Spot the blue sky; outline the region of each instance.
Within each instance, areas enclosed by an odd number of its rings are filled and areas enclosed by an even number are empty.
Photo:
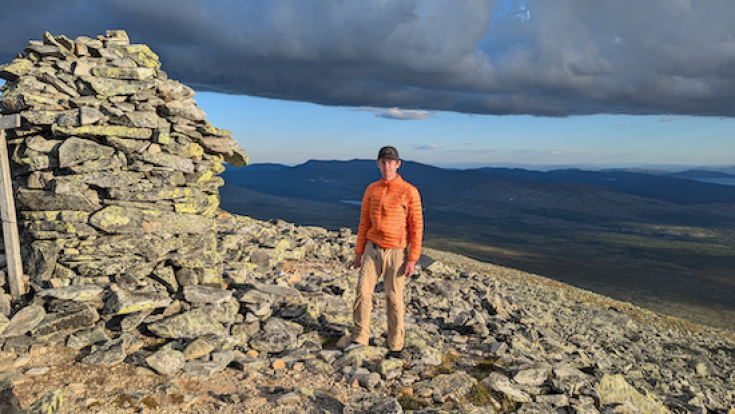
[[[238,0],[81,0],[58,2],[27,0],[5,4],[0,19],[0,62],[9,62],[32,39],[41,39],[45,31],[72,38],[102,34],[108,29],[126,29],[133,43],[145,43],[158,54],[169,77],[194,87],[198,100],[215,126],[230,129],[254,162],[300,163],[312,159],[372,158],[380,145],[396,145],[406,159],[447,167],[512,164],[628,166],[649,165],[733,165],[735,101],[735,0],[646,0],[642,1],[536,0],[363,0],[359,1],[299,0],[242,1]]]
[[[716,117],[642,115],[596,115],[556,118],[525,115],[474,115],[443,111],[427,113],[427,119],[399,120],[377,116],[364,108],[324,106],[310,103],[201,92],[195,98],[213,124],[230,130],[255,163],[272,162],[293,165],[312,159],[330,160],[371,159],[382,145],[395,145],[404,159],[446,167],[473,167],[485,165],[531,164],[535,165],[626,166],[656,165],[669,166],[732,165],[735,152],[735,119]]]

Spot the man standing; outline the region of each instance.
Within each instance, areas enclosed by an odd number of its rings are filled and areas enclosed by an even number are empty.
[[[344,349],[349,350],[369,343],[370,332],[369,328],[372,306],[373,291],[379,277],[384,277],[388,320],[388,344],[391,357],[399,358],[404,346],[404,311],[403,294],[405,278],[413,275],[416,263],[420,256],[423,231],[423,219],[421,202],[419,192],[414,186],[403,180],[397,171],[401,164],[397,149],[388,145],[379,150],[377,165],[381,173],[381,179],[369,185],[362,199],[361,214],[355,251],[354,267],[360,268],[356,299],[353,310],[354,331],[352,335],[352,343]]]

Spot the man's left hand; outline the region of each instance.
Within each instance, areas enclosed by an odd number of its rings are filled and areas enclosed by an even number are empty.
[[[405,265],[405,275],[406,277],[410,277],[414,274],[416,262],[412,261],[407,261]]]

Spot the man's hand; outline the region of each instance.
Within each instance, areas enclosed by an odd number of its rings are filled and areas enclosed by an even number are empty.
[[[405,265],[405,276],[410,278],[414,273],[415,269],[415,263],[417,262],[411,261],[407,261]]]
[[[361,261],[362,255],[357,253],[353,261],[353,265],[355,268],[359,268],[361,265]]]

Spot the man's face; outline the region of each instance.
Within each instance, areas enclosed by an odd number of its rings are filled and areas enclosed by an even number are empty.
[[[378,167],[380,170],[382,178],[386,180],[394,180],[397,176],[397,171],[401,164],[401,161],[388,158],[382,158],[377,161]]]

